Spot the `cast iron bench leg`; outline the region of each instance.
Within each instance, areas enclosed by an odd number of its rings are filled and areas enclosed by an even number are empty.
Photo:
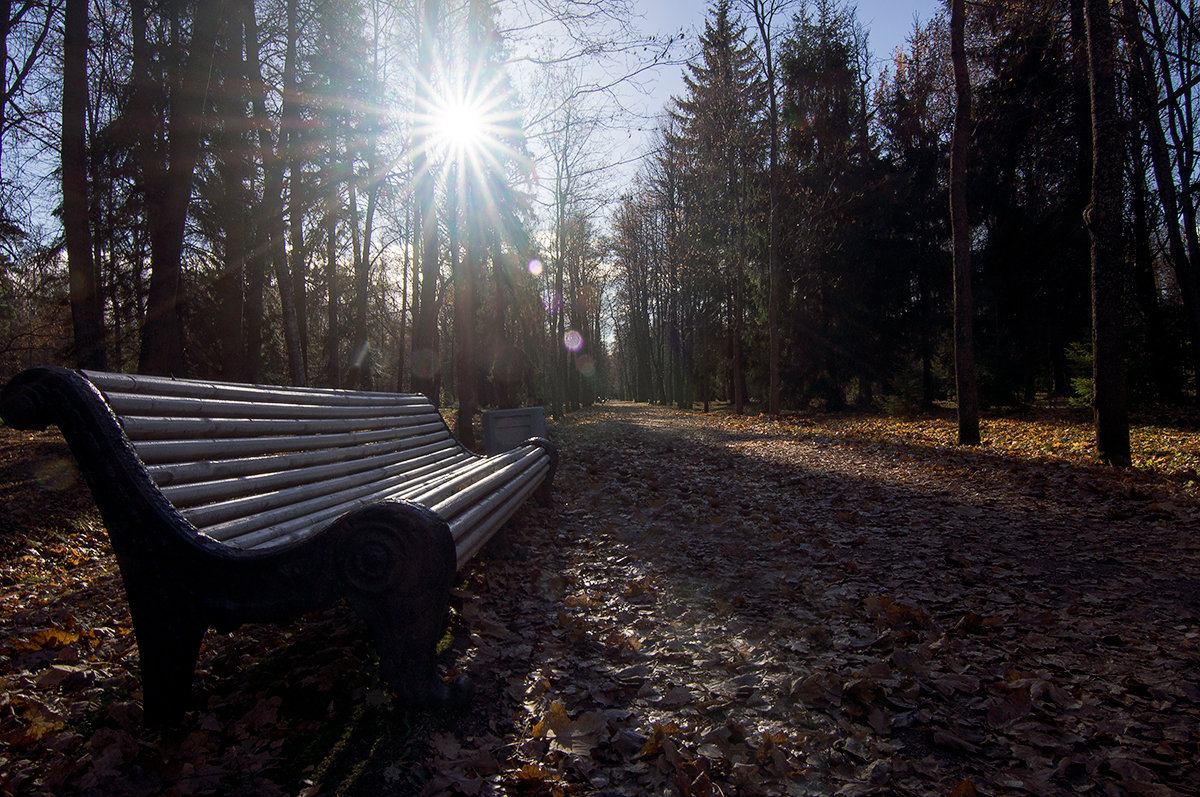
[[[206,630],[205,624],[171,613],[178,610],[177,606],[147,608],[147,603],[135,604],[130,600],[139,655],[145,717],[147,723],[154,725],[170,724],[180,719],[190,704],[192,687],[201,641]]]
[[[436,666],[436,647],[443,632],[456,565],[455,545],[447,523],[425,507],[401,502],[384,502],[347,514],[329,530],[340,538],[335,547],[348,602],[368,626],[380,656],[382,674],[404,707],[457,709],[470,701],[471,687],[465,676],[449,685],[439,677]]]

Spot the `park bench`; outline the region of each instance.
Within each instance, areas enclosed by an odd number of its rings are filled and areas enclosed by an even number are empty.
[[[458,707],[470,698],[466,678],[447,684],[436,674],[435,658],[455,573],[535,491],[546,501],[558,455],[547,439],[533,438],[503,453],[485,457],[469,452],[454,438],[434,406],[419,395],[223,383],[40,367],[17,374],[0,392],[0,416],[11,428],[28,429],[60,428],[95,498],[118,562],[134,624],[147,720],[162,722],[177,719],[186,708],[202,638],[209,626],[226,632],[246,622],[277,622],[345,600],[367,625],[380,656],[382,674],[403,704],[416,707]]]

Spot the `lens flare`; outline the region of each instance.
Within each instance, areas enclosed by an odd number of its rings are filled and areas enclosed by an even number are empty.
[[[412,367],[414,376],[425,379],[430,379],[434,378],[440,369],[438,355],[429,349],[421,348],[413,351],[412,356]]]
[[[564,336],[564,344],[567,349],[572,352],[577,352],[581,351],[584,345],[583,335],[575,330],[568,330]]]
[[[455,157],[475,157],[481,148],[487,146],[490,138],[488,110],[483,103],[464,96],[456,96],[443,99],[433,116],[433,125],[435,136],[440,140],[454,153]]]
[[[78,471],[71,461],[61,458],[53,458],[34,465],[34,475],[39,486],[46,490],[60,492],[73,488],[77,483]]]
[[[530,261],[527,267],[529,273],[534,276],[541,276],[543,273],[543,265],[541,261],[535,258]]]

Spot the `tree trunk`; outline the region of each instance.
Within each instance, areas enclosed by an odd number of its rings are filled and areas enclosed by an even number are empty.
[[[437,287],[439,272],[435,188],[428,151],[428,133],[419,128],[414,137],[414,171],[417,176],[415,190],[420,238],[421,281],[419,311],[414,319],[412,363],[412,390],[426,396],[435,406],[439,406],[438,373],[440,361],[438,326]],[[432,75],[435,46],[435,28],[439,6],[437,0],[422,0],[418,36],[418,75],[425,76]],[[416,80],[420,107],[427,111],[433,104],[426,78]]]
[[[223,83],[218,108],[225,121],[221,135],[213,143],[218,152],[216,167],[222,186],[219,211],[224,233],[224,247],[222,268],[215,281],[214,290],[217,301],[217,326],[220,338],[220,360],[218,371],[222,378],[246,382],[254,377],[245,368],[245,269],[249,238],[246,222],[246,209],[249,205],[246,188],[251,171],[247,142],[246,89],[243,25],[231,25],[225,50],[226,62],[223,69]]]
[[[244,311],[244,286],[246,253],[247,249],[244,216],[235,217],[230,211],[235,203],[232,196],[226,199],[224,256],[221,272],[216,281],[215,290],[218,303],[217,322],[220,333],[220,374],[224,378],[236,381],[253,380],[253,375],[248,373],[245,362]],[[227,181],[227,190],[233,186],[232,181]]]
[[[417,186],[419,205],[418,226],[420,230],[420,266],[421,270],[419,311],[414,316],[413,347],[411,361],[413,390],[426,396],[435,406],[439,406],[440,399],[437,388],[440,363],[437,288],[440,268],[439,259],[439,246],[433,180],[428,176],[422,176]]]
[[[309,348],[306,253],[304,243],[303,218],[304,209],[300,125],[300,98],[297,77],[297,40],[299,35],[298,0],[287,0],[287,35],[283,76],[283,98],[281,112],[281,128],[284,139],[283,152],[289,164],[288,187],[288,210],[290,249],[290,269],[294,295],[293,302],[297,324],[298,343],[302,372],[307,375],[309,364]]]
[[[196,5],[189,51],[176,92],[171,93],[168,111],[169,139],[164,171],[162,158],[157,157],[156,124],[141,129],[143,152],[154,162],[144,180],[147,188],[146,210],[151,252],[151,271],[147,312],[142,335],[139,370],[150,375],[186,375],[182,321],[181,271],[185,228],[195,169],[200,153],[207,91],[217,32],[225,10],[226,0],[214,0]],[[147,84],[136,85],[140,80],[153,83],[145,37],[145,0],[133,0],[132,6],[135,30],[140,21],[142,29],[142,65],[135,63],[135,93],[146,95]],[[153,110],[153,97],[143,95],[141,110]],[[139,60],[135,32],[135,62]]]
[[[1122,245],[1122,162],[1123,148],[1116,96],[1115,47],[1108,0],[1085,0],[1090,74],[1093,144],[1092,199],[1085,218],[1091,240],[1092,280],[1094,415],[1097,452],[1102,461],[1118,466],[1129,466],[1131,457],[1125,386],[1122,319],[1123,308],[1124,261]]]
[[[738,170],[733,166],[730,181],[738,185],[738,194],[736,198],[736,239],[735,252],[732,259],[733,271],[733,280],[732,335],[733,339],[732,362],[732,395],[735,413],[742,416],[745,411],[744,336],[745,303],[744,292],[745,266],[748,250],[748,241],[745,205],[746,201],[744,181],[738,179]]]
[[[77,362],[79,368],[103,370],[105,366],[105,336],[102,299],[95,261],[93,256],[88,194],[88,159],[85,131],[87,92],[88,0],[67,0],[64,13],[64,61],[62,107],[62,215],[69,276],[69,288]]]
[[[245,27],[245,48],[247,76],[251,86],[251,96],[258,135],[260,158],[264,168],[263,194],[258,215],[259,232],[266,237],[265,255],[270,258],[276,275],[284,324],[285,346],[291,384],[301,386],[306,384],[296,307],[294,301],[295,296],[287,254],[283,196],[284,164],[271,133],[265,98],[266,89],[261,70],[257,26],[253,0],[242,0],[241,12]]]
[[[774,10],[763,3],[756,0],[752,3],[755,20],[764,50],[764,60],[768,97],[768,346],[769,385],[768,390],[768,414],[778,415],[781,408],[781,384],[780,379],[782,274],[779,259],[779,185],[778,170],[779,126],[778,102],[772,46],[771,27]]]
[[[404,384],[406,369],[407,326],[412,304],[410,298],[410,269],[415,258],[413,256],[415,241],[413,233],[411,197],[404,201],[405,214],[402,238],[403,253],[401,296],[401,309],[399,321],[399,329],[396,353],[397,363],[394,392],[404,392]]]
[[[962,445],[978,445],[980,441],[977,391],[975,373],[973,332],[973,300],[971,278],[970,232],[966,188],[966,161],[969,144],[971,117],[971,91],[964,44],[965,0],[953,0],[950,17],[951,39],[951,56],[955,78],[956,102],[951,158],[950,208],[953,242],[954,310],[954,339],[957,398],[958,442]]]
[[[347,188],[349,197],[352,238],[354,283],[352,341],[351,351],[352,359],[347,375],[348,385],[361,390],[373,389],[373,374],[368,336],[371,242],[373,235],[373,222],[379,187],[379,181],[369,176],[370,182],[367,193],[367,204],[362,231],[358,229],[357,187],[352,181]],[[373,174],[375,168],[374,145],[367,160],[368,175]]]
[[[464,446],[471,447],[475,445],[473,422],[477,410],[474,327],[475,315],[474,286],[477,270],[475,266],[478,243],[472,229],[479,223],[473,212],[472,193],[469,186],[464,186],[461,214],[459,204],[459,192],[452,189],[448,204],[452,273],[454,285],[454,350],[456,390],[459,408],[456,423],[456,434]],[[459,220],[465,220],[469,227],[466,233],[466,251],[460,255],[459,240]],[[460,163],[455,165],[450,178],[452,186],[460,186],[459,175]]]
[[[338,321],[339,293],[337,267],[337,224],[336,217],[332,212],[328,212],[325,218],[326,268],[326,279],[328,288],[326,349],[327,357],[327,380],[330,387],[338,388],[342,386],[341,364],[339,351],[340,331]]]
[[[1167,348],[1157,343],[1168,340],[1169,334],[1164,324],[1155,271],[1156,261],[1151,226],[1150,191],[1144,154],[1140,147],[1131,150],[1133,183],[1131,194],[1131,207],[1133,230],[1133,278],[1134,294],[1143,319],[1148,348],[1144,353],[1148,365],[1147,369],[1157,400],[1177,403],[1180,398],[1179,383],[1175,376],[1178,370]]]

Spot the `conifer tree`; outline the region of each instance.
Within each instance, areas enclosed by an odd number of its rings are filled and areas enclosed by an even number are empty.
[[[711,273],[723,275],[728,306],[732,398],[737,414],[744,412],[744,339],[746,266],[749,259],[749,221],[757,164],[763,147],[761,118],[766,91],[755,56],[747,39],[747,28],[732,11],[732,0],[717,0],[709,10],[698,59],[688,64],[684,77],[686,93],[676,100],[672,113],[679,124],[678,146],[685,155],[694,228],[689,230],[697,258],[713,261],[702,265]]]

